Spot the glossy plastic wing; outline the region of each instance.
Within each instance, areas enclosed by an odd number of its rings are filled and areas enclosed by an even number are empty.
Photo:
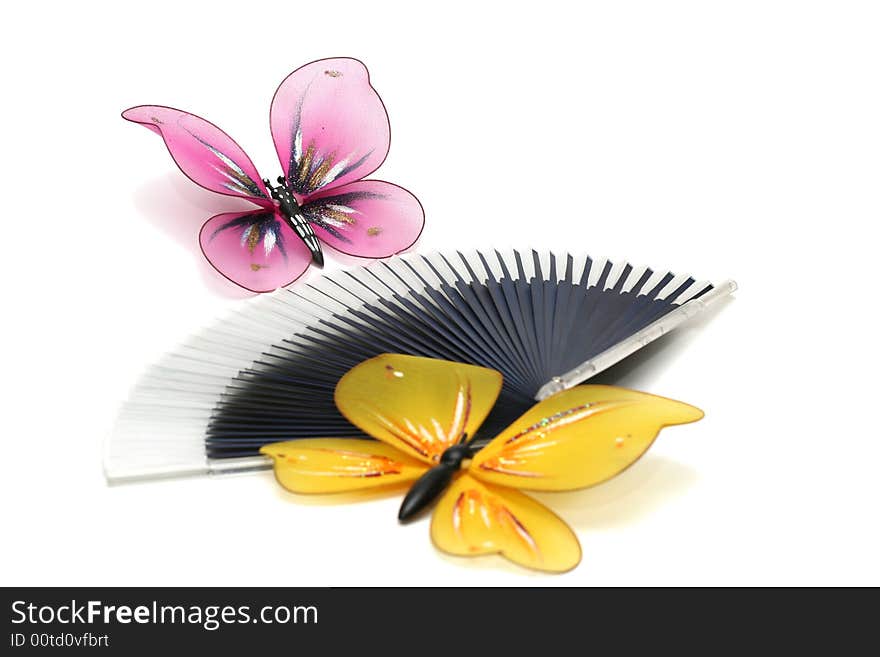
[[[305,439],[271,444],[263,447],[260,451],[274,460],[274,472],[279,483],[288,490],[295,493],[335,493],[396,486],[414,480],[427,470],[424,464],[381,442],[363,439],[323,439]]]
[[[199,240],[204,255],[217,271],[236,284],[255,292],[267,292],[288,285],[301,276],[309,266],[312,257],[309,249],[277,213],[269,211],[220,213],[207,221],[200,231]]]
[[[195,115],[168,107],[144,105],[128,109],[121,115],[127,120],[144,125],[161,136],[173,158],[183,173],[200,186],[218,193],[246,198],[268,209],[273,206],[269,193],[262,181],[256,168],[248,156],[234,140],[212,123]]]
[[[282,81],[273,98],[270,113],[271,132],[282,167],[291,189],[302,197],[363,178],[378,168],[386,157],[390,142],[390,129],[387,113],[376,91],[371,87],[367,68],[358,60],[346,58],[317,60],[298,69]]]
[[[409,248],[418,238],[424,226],[424,211],[416,197],[406,190],[389,182],[372,181],[359,181],[316,194],[302,208],[303,214],[310,222],[319,238],[334,249],[349,255],[374,258],[388,257]]]
[[[452,484],[438,504],[433,515],[431,526],[432,540],[439,549],[452,554],[464,556],[499,553],[514,562],[527,567],[550,572],[563,572],[574,568],[581,560],[581,549],[576,536],[563,520],[537,501],[520,492],[484,484],[464,473]]]
[[[685,403],[622,388],[598,385],[582,385],[554,395],[534,406],[476,454],[468,471],[483,481],[522,489],[556,491],[577,489],[599,483],[619,473],[640,458],[663,427],[696,421],[703,417],[702,411]]]
[[[491,409],[501,389],[502,375],[495,370],[448,361],[395,354],[383,354],[355,366],[339,380],[335,390],[335,402],[341,413],[353,424],[368,434],[429,464],[435,464],[445,449],[474,433]]]

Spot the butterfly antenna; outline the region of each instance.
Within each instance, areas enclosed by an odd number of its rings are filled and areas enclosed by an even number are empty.
[[[466,446],[468,449],[467,451],[468,457],[473,457],[484,445],[475,443],[474,437],[470,437],[465,433],[460,440],[459,444]]]

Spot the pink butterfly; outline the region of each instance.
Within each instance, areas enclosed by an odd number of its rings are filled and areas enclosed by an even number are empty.
[[[409,191],[388,182],[362,179],[377,169],[388,155],[391,129],[384,105],[370,84],[368,71],[360,61],[349,58],[317,60],[294,71],[279,86],[270,105],[270,128],[284,174],[275,186],[261,177],[244,150],[222,130],[198,116],[164,106],[136,106],[121,115],[160,134],[179,168],[195,183],[211,191],[247,199],[259,206],[258,210],[217,214],[203,225],[199,239],[204,256],[224,277],[253,292],[267,292],[291,283],[304,273],[311,261],[323,266],[321,242],[345,254],[370,258],[384,258],[409,248],[418,238],[424,225],[424,212],[418,200]]]

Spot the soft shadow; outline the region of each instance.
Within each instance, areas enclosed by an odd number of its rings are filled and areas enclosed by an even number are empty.
[[[529,493],[558,514],[573,527],[579,529],[603,529],[623,526],[637,521],[672,499],[681,495],[699,479],[698,474],[691,468],[665,458],[648,455],[615,478],[588,489],[564,493]]]
[[[638,388],[647,387],[651,384],[658,373],[666,369],[672,361],[677,360],[680,353],[686,350],[733,301],[736,297],[727,297],[709,309],[693,318],[683,325],[657,339],[606,370],[589,379],[586,383],[613,385]]]
[[[616,477],[592,488],[568,493],[527,493],[558,514],[571,527],[587,535],[590,530],[614,528],[636,522],[673,498],[681,495],[697,481],[698,477],[695,471],[676,462],[659,457],[646,456],[633,466]],[[442,560],[460,567],[483,571],[489,569],[532,578],[546,578],[549,574],[521,567],[498,555],[480,555],[472,557],[459,557],[436,550]]]
[[[339,263],[348,269],[358,266],[365,266],[377,261],[386,261],[396,256],[416,253],[421,243],[421,238],[414,243],[414,244],[394,255],[383,258],[367,258],[355,256],[341,252],[329,245],[322,242],[321,246],[325,253],[330,255],[333,260]]]
[[[562,575],[566,573],[554,573],[544,572],[518,565],[497,554],[485,554],[470,556],[448,554],[434,547],[435,553],[441,560],[462,568],[483,572],[487,570],[493,570],[510,574],[534,578],[544,578],[556,575]]]
[[[212,193],[200,188],[178,172],[171,172],[144,183],[134,191],[133,200],[135,207],[151,223],[179,244],[191,254],[207,287],[220,296],[228,298],[249,298],[255,295],[229,281],[213,268],[203,255],[198,240],[199,232],[204,222],[218,213],[255,210],[255,206],[241,199]],[[325,244],[323,248],[334,260],[347,268],[366,265],[373,260],[347,255]],[[320,268],[313,266],[296,282],[301,283],[320,272]],[[417,245],[413,246],[401,253],[412,253]]]
[[[321,242],[321,246],[325,255],[325,260],[331,260],[343,266],[347,270],[357,266],[364,266],[376,260],[385,260],[388,258],[378,259],[370,259],[349,255],[335,249],[331,246],[325,243]],[[315,268],[319,271],[322,270]]]
[[[253,297],[254,293],[250,292],[226,279],[210,265],[202,253],[199,243],[199,231],[206,220],[218,213],[254,210],[255,206],[242,200],[209,192],[198,187],[178,172],[171,172],[143,184],[133,193],[133,201],[136,208],[148,221],[174,240],[191,254],[206,285],[211,291],[223,297],[239,299]]]
[[[271,484],[276,498],[288,503],[300,504],[308,506],[331,506],[363,503],[391,497],[402,499],[411,482],[403,485],[367,491],[333,494],[319,494],[309,495],[292,493],[284,489],[274,480],[274,476],[267,473],[266,480],[272,479]],[[521,567],[498,555],[480,555],[473,557],[461,557],[447,554],[434,547],[435,554],[443,560],[461,567],[483,571],[490,569],[527,576],[538,577],[544,574]],[[400,528],[425,531],[425,527],[429,525],[433,509]]]
[[[289,503],[293,503],[308,506],[331,506],[357,504],[392,497],[397,497],[402,500],[411,482],[405,484],[376,489],[343,493],[321,494],[299,494],[288,491],[275,481],[274,475],[268,474],[266,479],[271,478],[271,482],[274,493],[277,498]]]
[[[611,529],[637,522],[673,499],[680,496],[699,479],[695,470],[671,460],[648,455],[615,478],[591,488],[567,493],[546,493],[526,492],[557,514],[574,529],[585,532],[592,530]],[[305,495],[290,493],[277,484],[271,474],[266,473],[267,484],[272,477],[271,486],[277,499],[290,503],[312,506],[332,506],[344,504],[358,504],[391,497],[402,498],[409,485],[353,493]],[[460,567],[483,571],[488,569],[531,578],[546,577],[547,574],[519,566],[498,555],[482,555],[467,557],[450,555],[434,548],[438,557],[446,562]],[[423,526],[430,522],[431,511],[406,526]]]

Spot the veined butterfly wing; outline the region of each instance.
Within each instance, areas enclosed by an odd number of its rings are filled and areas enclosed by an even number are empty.
[[[433,514],[431,525],[431,537],[437,548],[453,555],[468,556],[498,553],[516,563],[527,567],[550,572],[563,572],[574,568],[581,559],[580,545],[574,533],[563,520],[539,502],[516,490],[486,484],[465,473],[459,476],[441,498]]]
[[[311,252],[277,212],[269,210],[258,210],[250,212],[234,212],[215,215],[204,224],[199,235],[200,246],[205,256],[214,268],[225,277],[242,287],[254,292],[268,292],[292,283],[306,271],[311,261]]]
[[[395,354],[383,354],[355,366],[338,381],[335,391],[335,401],[339,410],[349,421],[369,435],[431,465],[435,465],[446,448],[459,443],[467,436],[472,436],[491,409],[501,389],[502,377],[499,372],[486,368],[447,361]]]
[[[283,487],[294,493],[335,493],[396,486],[413,481],[423,474],[427,467],[424,463],[382,442],[364,439],[321,438],[317,439],[304,439],[270,444],[263,447],[260,452],[273,458],[276,478]]]
[[[572,490],[597,484],[621,472],[641,457],[664,426],[694,422],[704,417],[702,411],[690,405],[662,397],[617,387],[600,385],[581,385],[554,395],[537,404],[515,421],[474,456],[468,472],[482,481],[520,489],[554,491]]]
[[[347,184],[312,195],[302,208],[303,214],[310,222],[317,236],[324,242],[338,251],[354,256],[376,258],[388,257],[409,248],[418,238],[424,226],[424,211],[416,197],[402,187],[384,181],[366,180]]]
[[[125,119],[143,125],[161,136],[178,167],[195,183],[207,189],[218,193],[245,198],[266,208],[273,208],[273,202],[253,163],[241,147],[228,135],[215,125],[200,117],[180,110],[162,106],[143,105],[127,109],[122,115]]]
[[[363,178],[377,169],[386,157],[390,143],[390,129],[388,117],[382,101],[370,84],[368,71],[360,61],[349,58],[335,58],[315,61],[294,71],[279,86],[272,100],[270,112],[270,127],[277,152],[289,186],[301,198]]]

